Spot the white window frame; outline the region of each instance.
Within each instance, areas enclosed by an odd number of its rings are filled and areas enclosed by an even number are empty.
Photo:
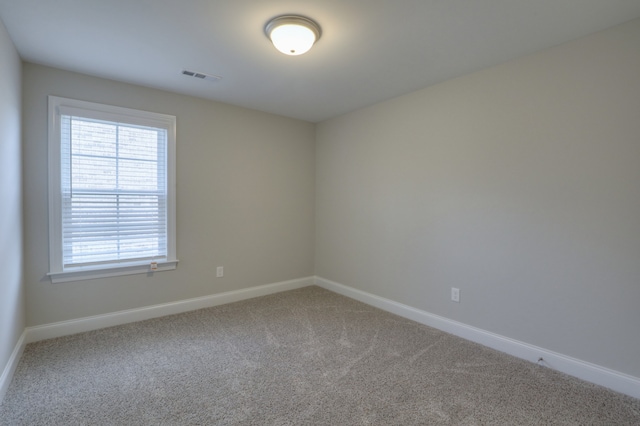
[[[49,254],[50,270],[48,274],[53,283],[136,274],[145,274],[176,269],[178,261],[176,257],[176,176],[175,168],[176,146],[176,117],[168,115],[53,96],[48,96],[49,196]],[[73,109],[78,116],[102,119],[110,121],[164,128],[167,132],[166,160],[167,198],[167,257],[153,261],[154,265],[149,261],[137,262],[117,262],[91,266],[65,268],[63,264],[62,207],[61,125],[61,108],[68,110]]]

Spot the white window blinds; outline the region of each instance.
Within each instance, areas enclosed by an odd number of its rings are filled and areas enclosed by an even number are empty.
[[[112,262],[166,258],[167,251],[166,228],[166,154],[165,149],[167,138],[165,129],[132,125],[67,115],[61,115],[62,211],[63,261],[64,267]]]
[[[50,103],[50,275],[54,282],[136,273],[174,269],[177,262],[175,258],[175,117],[165,115],[50,96]]]

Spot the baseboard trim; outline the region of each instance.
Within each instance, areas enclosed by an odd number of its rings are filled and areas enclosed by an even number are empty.
[[[490,332],[436,315],[378,296],[316,276],[314,282],[318,286],[417,322],[446,332],[537,364],[540,358],[544,359],[542,365],[584,380],[636,398],[640,398],[640,378],[635,377],[526,343]]]
[[[168,303],[127,310],[87,317],[26,328],[26,344],[42,340],[74,334],[144,320],[230,303],[308,286],[314,284],[314,276],[297,279],[205,296]]]
[[[21,335],[10,356],[0,378],[0,404],[1,404],[8,389],[23,352],[26,345],[26,338],[27,334],[25,329]]]

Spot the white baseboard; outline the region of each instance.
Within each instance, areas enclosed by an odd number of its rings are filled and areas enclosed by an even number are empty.
[[[307,277],[298,279],[237,290],[185,300],[110,313],[26,328],[26,343],[29,343],[52,338],[134,322],[220,305],[308,286],[314,284],[314,277]]]
[[[26,343],[26,329],[20,337],[14,348],[8,361],[0,377],[0,404],[1,404],[12,380],[13,376],[25,347]]]
[[[384,298],[319,277],[315,277],[315,284],[326,289],[417,322],[529,361],[538,363],[539,358],[544,358],[543,365],[581,379],[636,398],[640,398],[640,378],[635,377],[526,343],[461,323]]]

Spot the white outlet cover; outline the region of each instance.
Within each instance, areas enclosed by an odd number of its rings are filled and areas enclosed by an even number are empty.
[[[457,288],[453,288],[452,286],[451,291],[451,300],[455,302],[460,302],[460,290]]]

